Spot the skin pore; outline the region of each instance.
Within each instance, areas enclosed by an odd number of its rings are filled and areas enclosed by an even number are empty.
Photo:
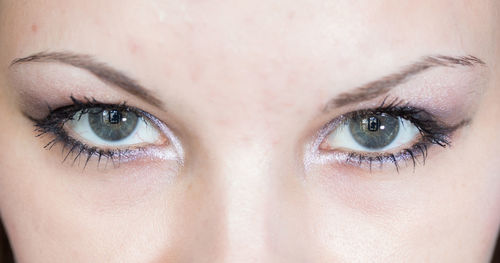
[[[433,0],[417,1],[242,1],[74,0],[28,1],[0,0],[0,153],[0,214],[18,262],[489,262],[500,224],[500,142],[498,138],[500,111],[500,3],[494,0],[470,1]],[[114,154],[94,152],[56,140],[55,128],[40,130],[53,113],[79,103],[104,106],[121,105],[127,110],[141,110],[161,136],[157,143],[142,145],[144,150]],[[438,137],[446,131],[449,145],[428,144],[380,159],[372,152],[359,159],[347,146],[337,147],[327,139],[352,112],[371,111],[391,105],[409,106],[433,117]],[[69,134],[82,142],[85,136],[66,130]],[[399,149],[411,149],[412,141]]]

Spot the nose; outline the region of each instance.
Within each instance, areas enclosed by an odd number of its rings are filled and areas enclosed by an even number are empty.
[[[197,208],[195,212],[190,213],[194,218],[185,218],[182,224],[186,230],[182,234],[182,244],[193,249],[182,249],[182,257],[188,262],[303,262],[304,254],[305,231],[301,225],[305,223],[300,216],[303,207],[300,200],[302,195],[300,184],[300,180],[291,165],[286,165],[281,161],[276,161],[275,150],[257,143],[248,143],[244,145],[231,145],[219,152],[215,152],[200,165],[200,169],[194,173],[192,183],[197,192],[198,198],[190,200]]]
[[[270,256],[270,238],[272,235],[269,228],[270,219],[269,214],[273,199],[272,197],[275,184],[275,179],[272,174],[269,160],[265,149],[253,146],[251,149],[233,151],[230,157],[225,156],[225,161],[219,163],[217,175],[224,190],[223,199],[224,206],[223,213],[221,218],[224,223],[224,232],[223,236],[224,244],[221,252],[225,262],[266,262]]]

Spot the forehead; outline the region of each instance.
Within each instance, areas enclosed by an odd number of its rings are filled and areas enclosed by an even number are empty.
[[[53,0],[47,1],[37,0],[25,1],[3,0],[2,5],[3,16],[13,15],[19,19],[11,20],[17,23],[33,23],[43,29],[44,24],[54,31],[81,30],[92,29],[92,33],[113,36],[122,35],[124,31],[139,38],[145,37],[149,40],[157,40],[161,45],[179,38],[183,41],[187,41],[186,36],[196,35],[208,40],[223,42],[228,45],[235,44],[248,46],[260,44],[279,39],[287,45],[289,40],[302,45],[309,36],[315,39],[319,37],[329,46],[346,48],[346,44],[353,49],[368,47],[353,39],[377,39],[383,37],[386,42],[398,42],[409,38],[414,41],[426,41],[416,34],[439,34],[438,40],[448,39],[457,33],[452,31],[464,30],[466,25],[473,26],[480,22],[486,22],[490,14],[495,14],[489,1],[441,0],[403,1],[392,0],[364,1],[337,0],[333,1],[307,1],[285,0],[269,2],[265,1],[241,1],[147,0],[143,1],[127,0],[91,0],[87,1],[69,0]]]
[[[171,65],[187,58],[195,58],[200,61],[242,59],[250,63],[259,63],[261,68],[266,69],[262,62],[279,63],[286,59],[318,62],[325,61],[356,66],[358,61],[387,60],[387,56],[410,58],[428,51],[439,52],[444,48],[446,53],[468,48],[487,31],[493,11],[488,1],[442,0],[402,1],[392,0],[366,1],[298,1],[294,0],[262,1],[171,0],[167,1],[149,0],[144,1],[126,0],[88,0],[15,1],[3,0],[2,5],[2,16],[9,17],[9,24],[16,35],[25,35],[29,42],[16,43],[25,46],[38,45],[42,48],[91,49],[92,53],[129,55],[139,54],[156,58],[160,57]]]
[[[292,100],[298,96],[304,97],[304,89],[312,92],[305,97],[313,100],[338,93],[384,75],[425,55],[440,54],[471,53],[481,57],[485,52],[484,43],[494,43],[484,37],[493,35],[493,12],[489,1],[460,1],[444,0],[400,1],[392,0],[370,1],[286,1],[217,1],[173,0],[169,1],[97,0],[81,1],[77,0],[27,1],[2,0],[0,10],[5,22],[0,30],[3,37],[0,43],[9,55],[20,57],[36,52],[65,50],[92,55],[127,72],[131,72],[146,86],[158,91],[165,97],[187,96],[195,91],[212,95],[214,102],[233,100],[241,102],[250,98],[265,100],[272,97],[275,103]]]

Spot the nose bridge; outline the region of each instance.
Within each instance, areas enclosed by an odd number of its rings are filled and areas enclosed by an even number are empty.
[[[241,94],[230,100],[226,100],[221,104],[197,113],[204,118],[199,118],[197,131],[204,131],[197,134],[202,151],[195,154],[199,165],[199,170],[195,172],[196,176],[213,185],[212,189],[217,189],[217,193],[211,195],[212,200],[207,199],[202,202],[217,202],[219,208],[216,212],[212,211],[210,224],[217,224],[220,231],[209,239],[214,242],[214,256],[218,262],[272,262],[274,232],[279,231],[276,227],[273,208],[278,207],[279,202],[278,197],[285,200],[286,196],[277,194],[284,178],[277,173],[287,172],[276,168],[285,157],[276,158],[288,145],[282,141],[284,129],[280,128],[283,124],[279,113],[272,111],[266,107],[269,103],[256,94]],[[244,100],[248,101],[252,100],[259,103],[250,103],[251,107],[241,107]],[[230,111],[223,109],[221,105],[235,110]]]
[[[226,262],[264,262],[264,258],[267,253],[267,242],[269,233],[266,220],[273,184],[272,185],[273,176],[270,174],[269,159],[265,157],[270,153],[263,148],[249,142],[237,148],[231,147],[230,153],[225,153],[223,159],[218,162],[217,171],[217,176],[222,185],[224,207],[223,211],[224,231],[224,238],[225,244],[223,247],[224,258]]]

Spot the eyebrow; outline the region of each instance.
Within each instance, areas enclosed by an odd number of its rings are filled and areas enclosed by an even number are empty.
[[[154,97],[150,91],[142,86],[135,80],[119,70],[113,68],[104,63],[96,61],[92,56],[84,54],[79,54],[68,52],[41,52],[25,57],[16,59],[11,62],[10,66],[22,63],[33,62],[58,62],[87,70],[88,71],[103,81],[114,85],[135,96],[140,98],[153,105],[160,108],[163,108],[163,103],[158,98]]]
[[[434,67],[443,67],[466,66],[471,67],[477,65],[487,65],[482,60],[472,55],[455,57],[439,55],[437,56],[429,56],[425,57],[419,61],[403,68],[401,71],[384,77],[378,80],[370,82],[351,91],[340,94],[326,103],[324,110],[326,112],[333,108],[337,108],[356,103],[376,98],[387,93],[395,87],[407,81],[412,77]]]

